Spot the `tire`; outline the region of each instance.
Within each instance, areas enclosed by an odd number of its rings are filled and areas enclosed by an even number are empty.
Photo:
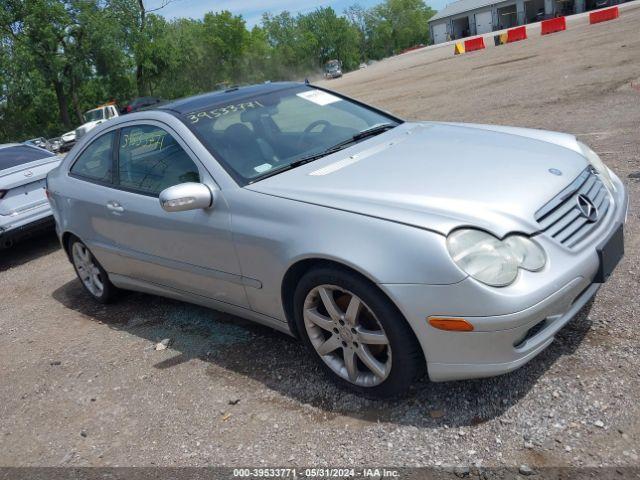
[[[116,297],[118,290],[110,281],[106,272],[93,255],[85,244],[75,237],[71,237],[68,246],[69,255],[79,280],[86,292],[90,294],[93,299],[104,304],[110,303]]]
[[[339,386],[371,398],[387,398],[397,396],[405,392],[415,380],[424,374],[426,364],[421,348],[413,332],[402,315],[387,297],[373,284],[354,272],[336,267],[321,267],[307,272],[300,280],[295,291],[293,301],[296,326],[303,342],[325,371]]]

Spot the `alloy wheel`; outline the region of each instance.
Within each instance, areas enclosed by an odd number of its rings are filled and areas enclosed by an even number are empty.
[[[104,284],[100,270],[93,260],[93,259],[88,249],[80,242],[73,243],[72,254],[73,262],[80,279],[89,292],[96,297],[101,297],[104,292]]]
[[[320,357],[334,373],[351,383],[359,386],[370,387],[381,384],[388,376],[391,370],[392,353],[390,343],[382,326],[370,308],[358,296],[347,290],[334,285],[321,285],[312,289],[305,298],[303,315],[305,328],[311,343]]]

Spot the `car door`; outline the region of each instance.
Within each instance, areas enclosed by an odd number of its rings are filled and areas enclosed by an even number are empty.
[[[69,214],[64,216],[66,224],[64,228],[79,237],[88,247],[108,272],[113,272],[111,266],[119,257],[114,254],[110,239],[106,236],[109,232],[106,223],[109,217],[105,206],[109,199],[112,190],[114,149],[117,132],[113,130],[102,134],[89,143],[72,162],[68,175],[68,185],[64,192],[58,192],[64,196],[62,207],[68,210]]]
[[[109,250],[106,268],[108,272],[184,292],[195,294],[238,306],[248,307],[238,261],[232,241],[229,210],[213,179],[184,142],[168,127],[157,121],[122,128],[114,141],[114,157],[113,186],[101,195],[100,213],[93,222],[104,247]],[[201,182],[217,193],[214,208],[179,212],[166,212],[161,208],[158,198],[160,192],[168,187],[185,182]]]

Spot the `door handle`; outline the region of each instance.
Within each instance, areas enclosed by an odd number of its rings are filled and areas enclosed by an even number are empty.
[[[107,209],[108,209],[113,212],[120,213],[124,212],[124,208],[116,201],[108,201],[106,205]]]

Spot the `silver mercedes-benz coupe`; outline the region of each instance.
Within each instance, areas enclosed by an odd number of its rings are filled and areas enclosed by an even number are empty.
[[[555,334],[592,298],[623,256],[623,230],[628,202],[624,186],[591,149],[568,134],[490,125],[408,122],[337,93],[305,84],[274,83],[232,89],[185,99],[112,120],[88,133],[49,176],[47,186],[60,240],[85,289],[99,302],[111,301],[118,289],[136,290],[196,303],[248,318],[301,338],[326,371],[338,382],[371,397],[401,394],[426,369],[431,380],[440,381],[497,375],[523,366],[552,342]]]

